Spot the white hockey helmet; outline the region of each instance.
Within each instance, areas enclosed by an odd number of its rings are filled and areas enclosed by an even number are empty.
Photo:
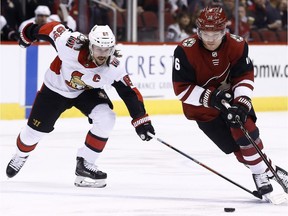
[[[39,5],[35,10],[34,12],[37,17],[39,15],[50,16],[51,13],[49,7],[44,5]]]
[[[108,25],[95,25],[91,30],[88,36],[89,40],[89,48],[92,56],[94,52],[95,54],[95,48],[97,48],[101,50],[102,48],[103,52],[102,51],[101,55],[110,56],[115,52],[115,37],[112,31]]]

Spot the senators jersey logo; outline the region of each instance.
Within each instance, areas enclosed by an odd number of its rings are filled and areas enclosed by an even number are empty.
[[[66,84],[70,87],[74,89],[80,90],[89,89],[93,89],[93,87],[88,85],[83,81],[81,79],[83,75],[83,74],[78,71],[73,71],[75,72],[72,72],[70,81],[66,80],[65,81]]]
[[[192,47],[193,45],[194,43],[195,45],[196,39],[192,38],[187,38],[189,39],[184,40],[182,44],[184,47]]]

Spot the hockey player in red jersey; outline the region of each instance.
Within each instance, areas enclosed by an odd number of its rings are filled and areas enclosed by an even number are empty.
[[[30,154],[44,135],[53,131],[55,122],[64,111],[74,106],[87,116],[92,126],[87,135],[83,147],[78,150],[77,155],[76,173],[75,185],[82,187],[104,187],[106,183],[107,174],[99,170],[95,164],[96,160],[103,150],[115,123],[115,114],[112,110],[114,106],[103,89],[105,85],[112,85],[125,103],[132,119],[132,124],[142,140],[150,141],[151,137],[147,135],[147,132],[155,134],[153,126],[145,109],[142,96],[138,90],[133,85],[125,70],[125,66],[118,57],[120,57],[119,51],[115,50],[115,38],[113,33],[108,26],[94,26],[87,37],[79,32],[73,32],[61,23],[57,22],[51,22],[41,26],[31,23],[26,25],[23,29],[20,35],[21,38],[19,44],[23,47],[28,47],[37,39],[49,41],[54,47],[58,54],[51,64],[45,75],[43,86],[38,92],[27,124],[20,133],[17,139],[17,152],[7,166],[6,173],[9,178],[14,177],[22,167]]]
[[[259,130],[255,124],[256,117],[251,100],[254,84],[254,79],[253,64],[248,56],[248,44],[240,37],[226,32],[226,17],[222,8],[218,7],[206,8],[202,10],[196,22],[198,33],[182,41],[176,48],[174,52],[173,74],[172,76],[174,92],[178,98],[182,103],[184,115],[190,120],[195,120],[202,131],[226,154],[234,153],[239,162],[243,163],[250,168],[255,183],[259,194],[263,195],[269,200],[269,195],[273,190],[270,180],[275,178],[254,147],[244,135],[235,118],[240,118],[248,132],[259,148],[263,151],[263,143],[259,136]],[[285,170],[275,165],[268,159],[285,186],[287,193],[288,181],[288,175]],[[224,107],[223,100],[231,104],[230,108]]]

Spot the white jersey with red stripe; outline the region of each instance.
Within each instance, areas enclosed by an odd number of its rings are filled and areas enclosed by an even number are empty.
[[[114,83],[114,81],[127,80],[123,78],[128,75],[127,74],[124,66],[119,59],[112,55],[109,60],[109,64],[105,64],[98,66],[91,61],[86,60],[89,53],[89,51],[85,49],[77,50],[80,46],[77,42],[77,37],[82,34],[79,32],[72,32],[65,28],[65,26],[57,22],[52,22],[44,25],[40,28],[38,34],[44,36],[49,35],[51,44],[54,45],[58,55],[51,64],[45,75],[44,83],[47,87],[65,97],[70,98],[75,98],[85,90],[93,88],[105,88],[103,87]]]

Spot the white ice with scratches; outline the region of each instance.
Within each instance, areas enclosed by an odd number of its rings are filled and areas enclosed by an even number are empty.
[[[115,127],[105,150],[98,161],[99,168],[108,173],[107,187],[102,189],[78,188],[73,185],[74,179],[76,149],[81,146],[90,127],[86,118],[70,119],[60,119],[57,123],[54,131],[46,136],[39,144],[17,176],[8,180],[5,173],[6,166],[15,151],[15,139],[26,121],[0,121],[0,214],[4,216],[92,216],[96,215],[103,216],[219,216],[223,215],[246,216],[265,216],[286,215],[288,211],[288,203],[276,206],[262,201],[243,190],[235,186],[164,145],[154,140],[150,142],[143,142],[139,139],[130,123],[131,119],[127,117],[118,117]],[[233,155],[224,155],[197,127],[195,122],[186,120],[182,115],[151,116],[158,137],[175,147],[241,185],[252,191],[255,187],[249,170],[238,162]],[[258,114],[258,124],[265,147],[265,151],[276,164],[288,170],[288,112],[264,112]],[[235,212],[229,213],[224,212],[225,207],[237,208]]]

